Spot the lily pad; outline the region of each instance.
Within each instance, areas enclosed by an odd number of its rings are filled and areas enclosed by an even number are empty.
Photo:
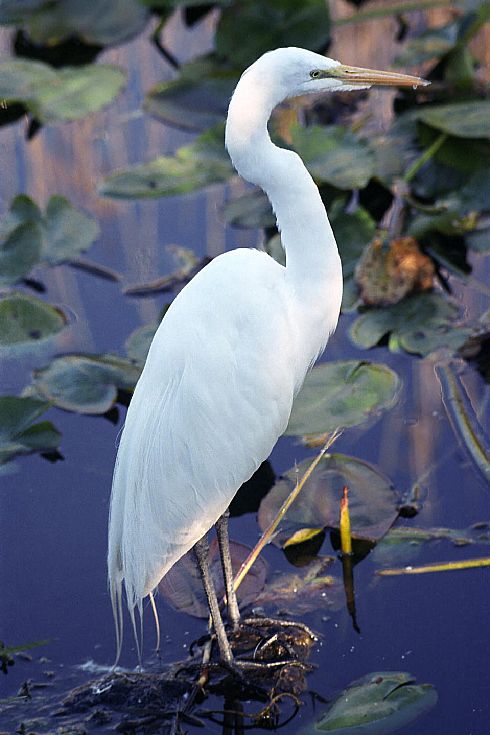
[[[329,218],[335,235],[342,261],[342,266],[344,278],[348,278],[353,275],[355,266],[365,247],[372,239],[376,230],[376,223],[368,212],[360,206],[353,212],[346,212],[344,199],[336,199],[329,209]]]
[[[125,84],[125,73],[116,66],[98,64],[75,67],[66,67],[58,71],[43,63],[26,60],[8,61],[0,63],[0,97],[7,102],[21,102],[36,119],[45,124],[75,120],[100,109],[113,100]]]
[[[35,371],[33,384],[27,389],[29,394],[49,401],[60,408],[70,411],[86,414],[103,414],[113,406],[117,398],[118,389],[130,390],[134,388],[141,372],[141,367],[128,360],[110,355],[73,354],[56,358],[45,368]]]
[[[263,589],[256,598],[255,605],[263,609],[267,614],[300,616],[306,613],[321,610],[325,613],[340,610],[344,604],[344,591],[340,580],[326,573],[333,561],[333,557],[319,557],[307,566],[293,573],[283,573],[269,579]]]
[[[46,339],[58,333],[68,322],[67,318],[61,310],[35,297],[18,292],[12,292],[0,299],[0,347],[8,347],[36,343]]]
[[[294,538],[302,538],[301,534],[294,536],[299,530],[324,528],[339,529],[339,509],[342,489],[346,484],[349,489],[349,505],[351,520],[351,530],[353,538],[365,540],[374,543],[386,533],[398,516],[396,495],[390,482],[374,467],[368,463],[342,454],[332,454],[324,457],[316,468],[282,521],[273,540],[274,545],[283,547]],[[294,488],[311,463],[309,458],[287,472],[274,486],[261,503],[258,518],[261,529],[265,530],[276,516],[282,504]]]
[[[315,180],[327,183],[339,189],[347,190],[365,187],[375,171],[375,160],[372,151],[360,138],[350,131],[343,127],[335,125],[328,126],[312,126],[307,128],[296,126],[291,130],[293,146],[304,161]]]
[[[130,359],[142,365],[145,361],[152,341],[160,322],[152,322],[136,329],[130,335],[126,341],[125,345],[126,353]]]
[[[186,130],[203,131],[219,123],[224,121],[233,90],[238,80],[239,75],[228,67],[219,64],[211,57],[205,57],[184,65],[179,71],[179,75],[176,79],[158,84],[150,90],[145,99],[145,110],[154,117],[164,122]]]
[[[193,552],[191,550],[177,562],[159,583],[158,588],[160,592],[174,609],[199,618],[206,618],[210,615],[200,574]],[[255,602],[265,583],[267,572],[267,564],[260,556],[247,575],[237,591],[237,597],[239,605],[242,609]],[[211,573],[217,594],[220,600],[225,594],[218,543],[214,538],[209,547],[208,559]],[[252,549],[242,544],[230,541],[230,552],[233,570],[236,574]]]
[[[0,465],[7,462],[17,455],[29,454],[38,451],[42,452],[56,449],[60,444],[61,435],[51,423],[47,421],[36,423],[37,419],[50,407],[50,403],[29,398],[10,396],[0,396]]]
[[[98,186],[98,194],[118,198],[142,198],[167,196],[188,193],[205,187],[211,184],[224,183],[233,175],[233,168],[224,147],[223,129],[220,125],[219,128],[210,130],[198,137],[194,143],[179,149],[174,157],[160,157],[149,163],[134,166],[106,177]]]
[[[276,219],[274,215],[269,201],[266,195],[260,189],[255,189],[245,194],[240,197],[227,202],[223,209],[224,218],[227,223],[235,227],[256,229],[257,228],[274,227],[276,223]]]
[[[471,329],[457,324],[459,309],[458,305],[439,294],[427,292],[413,295],[394,305],[381,308],[370,309],[357,318],[350,330],[351,339],[360,348],[368,349],[378,344],[385,336],[389,334],[389,348],[394,351],[401,348],[408,352],[425,356],[438,349],[443,348],[455,351],[461,347],[472,333]]]
[[[218,54],[230,60],[241,68],[247,66],[263,53],[274,48],[293,46],[298,46],[317,51],[324,49],[329,41],[330,20],[327,5],[323,0],[304,0],[299,4],[293,0],[268,0],[259,4],[251,0],[238,0],[223,8],[216,32],[216,49]]]
[[[0,5],[0,23],[23,25],[35,43],[45,45],[52,45],[75,35],[86,42],[103,46],[125,42],[143,30],[149,18],[149,13],[138,0],[105,0],[102,4],[97,0],[84,0],[83,4],[76,0],[67,0],[52,3],[44,0],[7,0]]]
[[[323,732],[341,735],[386,735],[408,724],[431,709],[436,704],[438,697],[435,688],[429,684],[416,684],[414,677],[405,672],[385,672],[381,671],[369,674],[354,682],[334,699],[327,712],[313,726],[303,730],[301,735]]]
[[[285,433],[291,435],[320,434],[332,431],[338,427],[347,427],[361,424],[394,405],[398,397],[401,383],[396,373],[385,365],[354,360],[323,363],[317,366],[308,374],[301,390],[295,399],[289,423]]]
[[[0,285],[11,285],[26,277],[34,265],[38,262],[40,255],[42,238],[40,228],[34,223],[29,222],[17,226],[0,240]]]
[[[490,99],[480,101],[468,101],[457,103],[424,107],[417,112],[417,118],[429,126],[453,136],[467,138],[483,138],[490,139],[490,127],[488,123],[490,116]]]
[[[44,261],[54,266],[71,259],[88,249],[99,234],[99,227],[95,220],[74,207],[68,200],[61,196],[51,196],[44,214],[30,198],[24,195],[19,195],[12,200],[9,211],[0,222],[0,284],[11,285],[26,277],[34,265]]]

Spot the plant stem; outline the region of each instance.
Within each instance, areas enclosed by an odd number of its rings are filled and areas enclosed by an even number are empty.
[[[380,576],[386,576],[407,575],[460,570],[474,568],[478,568],[490,566],[490,557],[485,557],[452,562],[434,563],[415,567],[409,566],[401,568],[394,568],[379,570],[375,573]]]
[[[239,571],[234,580],[234,585],[236,591],[240,585],[262,550],[271,540],[280,522],[284,517],[288,509],[297,497],[314,470],[341,433],[341,429],[336,429],[329,437],[322,448],[292,492],[288,496],[282,505],[276,516],[262,535],[255,547],[241,566]]]
[[[348,495],[348,490],[347,486],[344,486],[343,491],[343,496],[340,502],[340,518],[339,525],[340,531],[341,549],[342,555],[352,555],[352,545],[351,530]]]
[[[441,133],[435,140],[421,155],[412,165],[404,175],[403,180],[406,183],[410,183],[424,164],[434,156],[445,142],[448,137],[448,133]]]

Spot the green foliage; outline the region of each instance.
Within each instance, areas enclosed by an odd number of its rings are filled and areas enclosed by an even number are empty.
[[[174,157],[160,157],[149,163],[135,166],[107,177],[98,185],[98,190],[101,195],[119,198],[149,198],[188,193],[208,185],[225,182],[234,173],[223,145],[223,128],[220,126],[201,135],[191,144],[178,149]]]
[[[36,120],[46,124],[76,120],[88,114],[99,110],[112,101],[121,90],[126,81],[124,72],[114,66],[100,64],[77,67],[66,67],[58,71],[43,63],[25,60],[8,60],[0,63],[0,97],[8,103],[21,102]]]
[[[4,0],[0,5],[0,24],[11,24],[22,25],[36,44],[52,45],[65,40],[75,35],[86,43],[104,46],[125,42],[143,30],[149,18],[149,13],[138,0],[106,0],[102,3],[98,0],[85,0],[81,3],[77,0],[64,0],[60,2],[48,2],[41,0]]]
[[[293,146],[306,164],[311,174],[317,181],[327,183],[336,188],[349,190],[366,186],[369,180],[374,173],[374,157],[372,152],[366,144],[355,134],[341,126],[331,125],[330,126],[294,127],[292,131]]]
[[[0,466],[16,456],[53,450],[59,446],[61,435],[49,421],[37,422],[37,420],[51,405],[47,402],[26,397],[0,396]]]
[[[37,344],[55,335],[63,329],[67,323],[67,318],[61,310],[33,296],[17,292],[11,292],[0,299],[0,348],[29,347]]]
[[[369,674],[354,682],[337,696],[329,706],[328,711],[315,723],[314,728],[308,728],[301,731],[301,735],[312,735],[316,732],[343,735],[386,735],[410,723],[435,705],[438,698],[436,690],[429,684],[416,684],[414,678],[406,672],[382,672]]]
[[[241,68],[250,64],[263,53],[272,49],[285,46],[300,46],[316,51],[326,47],[329,39],[330,20],[326,3],[322,0],[304,0],[299,4],[294,0],[269,0],[257,4],[254,0],[236,0],[223,8],[215,36],[217,53]]]
[[[236,71],[231,70],[228,66],[219,63],[212,57],[202,57],[181,67],[177,78],[157,85],[150,90],[145,99],[145,109],[149,114],[166,123],[188,130],[202,131],[222,122],[225,118],[230,98],[239,76]]]
[[[313,529],[319,532],[324,528],[339,529],[339,505],[343,487],[347,485],[349,489],[349,505],[353,538],[374,542],[385,534],[397,517],[397,499],[390,482],[374,467],[366,462],[341,454],[329,454],[322,459],[281,522],[273,540],[274,545],[283,547],[294,540],[299,542],[298,531]],[[258,519],[261,529],[265,530],[276,516],[281,506],[311,463],[309,459],[288,471],[274,486],[261,502]]]
[[[353,360],[323,363],[317,366],[307,375],[304,385],[295,399],[286,434],[295,435],[321,434],[332,431],[336,428],[355,426],[366,422],[395,404],[400,390],[400,381],[396,373],[385,365]]]
[[[128,360],[110,355],[99,355],[71,354],[54,359],[47,367],[34,371],[34,381],[28,390],[29,394],[47,401],[65,410],[86,414],[102,414],[108,411],[115,403],[119,389],[132,390],[138,379],[141,372],[141,367]]]
[[[385,336],[389,335],[389,349],[396,351],[401,348],[408,352],[425,356],[441,348],[456,351],[463,345],[471,334],[471,328],[458,325],[459,306],[438,293],[425,292],[410,296],[395,305],[369,309],[358,317],[351,327],[350,335],[354,343],[361,348],[368,349],[378,344]]]
[[[30,198],[24,195],[19,195],[12,200],[9,211],[0,222],[0,285],[11,285],[26,277],[34,265],[45,262],[52,266],[72,259],[89,248],[92,243],[99,235],[99,227],[95,220],[74,207],[68,200],[61,196],[52,196],[49,200],[44,214]]]
[[[269,201],[265,194],[259,189],[254,189],[238,198],[228,201],[223,209],[224,218],[227,224],[237,227],[254,229],[275,227],[276,221]]]

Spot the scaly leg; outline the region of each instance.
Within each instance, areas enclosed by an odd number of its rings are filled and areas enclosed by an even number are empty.
[[[216,528],[219,547],[224,578],[229,620],[234,631],[238,630],[240,619],[240,613],[233,581],[233,572],[230,552],[228,527],[229,509],[216,521]]]
[[[218,601],[210,573],[208,562],[208,544],[206,535],[194,545],[194,551],[199,567],[216,635],[221,659],[225,664],[230,665],[233,663],[233,656],[220,613]]]

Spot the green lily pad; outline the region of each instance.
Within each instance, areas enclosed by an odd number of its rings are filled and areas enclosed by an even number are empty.
[[[301,735],[306,735],[321,732],[343,735],[386,735],[408,724],[431,709],[436,704],[438,697],[435,688],[429,684],[416,684],[414,678],[407,672],[382,672],[369,674],[354,682],[335,698],[324,715],[314,725],[302,730]]]
[[[152,341],[160,322],[152,322],[136,329],[130,335],[126,341],[125,346],[126,352],[130,360],[132,360],[142,365],[145,361]]]
[[[255,228],[274,227],[276,223],[276,219],[274,215],[269,201],[266,195],[260,189],[256,189],[226,203],[223,209],[224,218],[227,223],[235,227],[257,229]]]
[[[61,310],[35,297],[18,292],[12,292],[0,299],[0,347],[9,347],[37,343],[58,333],[68,322],[67,318]]]
[[[207,618],[209,614],[209,609],[203,587],[202,580],[192,549],[180,559],[165,576],[158,585],[158,590],[175,610],[200,618]],[[237,597],[240,608],[242,609],[255,602],[265,583],[267,572],[267,563],[259,556],[237,591]],[[209,544],[208,560],[213,581],[219,600],[223,597],[225,593],[219,549],[216,538]],[[237,573],[251,551],[249,547],[230,540],[230,553],[233,571]]]
[[[459,306],[436,292],[425,292],[411,296],[394,305],[370,309],[357,318],[350,330],[351,340],[360,348],[368,349],[378,344],[385,336],[389,334],[389,348],[396,352],[400,348],[408,352],[425,356],[438,349],[443,348],[455,351],[459,349],[472,333],[471,329],[457,324]]]
[[[490,138],[490,127],[488,123],[490,116],[490,99],[480,101],[468,101],[457,103],[424,107],[417,111],[417,118],[429,126],[453,136],[467,138]]]
[[[298,46],[318,51],[326,47],[329,39],[330,21],[327,5],[323,0],[304,0],[299,4],[293,0],[268,0],[259,4],[251,0],[238,0],[223,8],[216,32],[216,49],[218,54],[230,60],[241,68],[249,65],[264,52],[278,47]]]
[[[61,196],[51,196],[44,214],[30,198],[24,195],[19,195],[13,199],[9,211],[0,222],[0,285],[11,285],[26,277],[33,266],[40,262],[46,262],[53,266],[71,259],[88,249],[99,234],[99,227],[95,220],[74,207],[68,200]]]
[[[283,547],[301,530],[322,528],[339,529],[339,510],[343,487],[347,485],[349,489],[349,505],[352,537],[374,543],[385,534],[398,516],[396,495],[390,482],[375,468],[366,462],[341,454],[331,454],[324,457],[315,469],[297,498],[281,521],[273,541],[275,545]],[[287,472],[273,487],[261,502],[258,518],[261,529],[265,530],[276,516],[282,504],[294,488],[311,463],[309,458]]]
[[[220,125],[219,128],[210,130],[198,137],[194,143],[179,149],[174,157],[160,157],[149,163],[134,166],[106,177],[98,186],[98,194],[118,198],[140,198],[157,197],[188,193],[205,187],[211,184],[224,183],[233,175],[233,168],[224,147],[223,129]]]
[[[63,2],[48,2],[40,0],[3,0],[0,6],[0,23],[22,25],[26,28],[30,37],[35,43],[43,45],[53,45],[76,35],[87,43],[105,46],[125,42],[143,30],[149,18],[149,13],[138,0],[105,0],[102,4],[97,0],[84,0],[83,4],[76,0],[63,0]]]
[[[393,406],[397,399],[401,383],[396,373],[385,365],[354,360],[323,363],[316,366],[307,376],[301,390],[295,399],[290,419],[285,433],[291,435],[320,434],[332,431],[336,428],[359,425],[377,415],[382,411]]]
[[[158,84],[150,90],[145,99],[145,110],[154,117],[164,122],[186,130],[203,131],[224,121],[232,93],[240,75],[227,67],[218,65],[212,57],[204,57],[184,65],[179,71],[179,75],[176,79]]]
[[[30,222],[19,225],[0,240],[0,285],[11,285],[26,277],[34,265],[39,261],[42,239],[40,228],[35,223]]]
[[[86,251],[100,234],[98,224],[94,219],[77,209],[65,198],[61,196],[51,196],[42,220],[43,242],[42,256],[49,264],[53,265],[61,263],[71,259],[82,252]]]
[[[368,145],[352,132],[340,126],[332,125],[328,126],[312,126],[307,128],[296,126],[291,130],[293,146],[305,163],[312,176],[318,181],[327,183],[339,189],[347,190],[365,187],[375,171],[375,160],[373,154]]]
[[[341,257],[344,279],[352,276],[357,262],[367,244],[373,239],[377,225],[365,208],[359,207],[353,212],[346,212],[344,208],[344,199],[336,199],[329,209],[329,217],[335,236]]]
[[[100,109],[113,100],[125,84],[125,73],[115,66],[98,64],[75,67],[66,67],[58,71],[42,63],[25,60],[9,61],[0,63],[0,97],[9,102],[21,102],[37,120],[45,124],[75,120]]]
[[[33,384],[27,389],[29,394],[49,401],[60,408],[70,411],[86,414],[103,414],[113,406],[117,398],[118,389],[130,390],[134,388],[141,372],[141,367],[128,360],[109,355],[72,354],[56,358],[45,368],[35,371]]]
[[[60,444],[61,435],[51,423],[47,421],[36,423],[37,419],[50,407],[50,403],[29,398],[10,396],[0,396],[0,466],[18,455],[28,454],[38,451],[42,452],[56,449]]]

